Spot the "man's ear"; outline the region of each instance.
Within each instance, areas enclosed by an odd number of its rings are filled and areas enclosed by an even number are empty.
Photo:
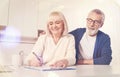
[[[98,27],[101,28],[102,27],[104,23],[100,23],[102,24]]]

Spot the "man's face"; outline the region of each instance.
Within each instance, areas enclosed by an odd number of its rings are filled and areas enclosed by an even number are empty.
[[[97,33],[99,29],[103,24],[102,17],[103,16],[94,12],[91,12],[88,16],[86,20],[87,20],[87,31],[90,36],[95,36]]]

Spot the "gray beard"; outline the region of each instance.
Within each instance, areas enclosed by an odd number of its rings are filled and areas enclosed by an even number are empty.
[[[93,36],[97,34],[98,30],[93,30],[87,29],[87,34],[91,36]]]

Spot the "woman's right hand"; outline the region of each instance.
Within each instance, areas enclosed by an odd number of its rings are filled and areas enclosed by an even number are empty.
[[[42,66],[42,62],[40,62],[35,56],[33,57],[28,61],[28,65],[31,66],[36,66],[34,67]]]

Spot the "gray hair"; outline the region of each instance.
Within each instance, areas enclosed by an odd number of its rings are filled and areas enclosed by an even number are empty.
[[[105,18],[105,14],[99,9],[94,9],[89,13],[94,12],[97,14],[101,15],[102,17],[102,22],[104,22]]]
[[[62,35],[66,35],[68,32],[68,28],[66,20],[64,15],[62,15],[64,14],[58,11],[54,11],[52,12],[51,12],[48,18],[47,25],[47,34],[50,35],[51,35],[51,34],[48,28],[48,24],[50,20],[49,17],[52,16],[56,15],[60,16],[60,17],[64,24],[64,30],[62,34]]]

